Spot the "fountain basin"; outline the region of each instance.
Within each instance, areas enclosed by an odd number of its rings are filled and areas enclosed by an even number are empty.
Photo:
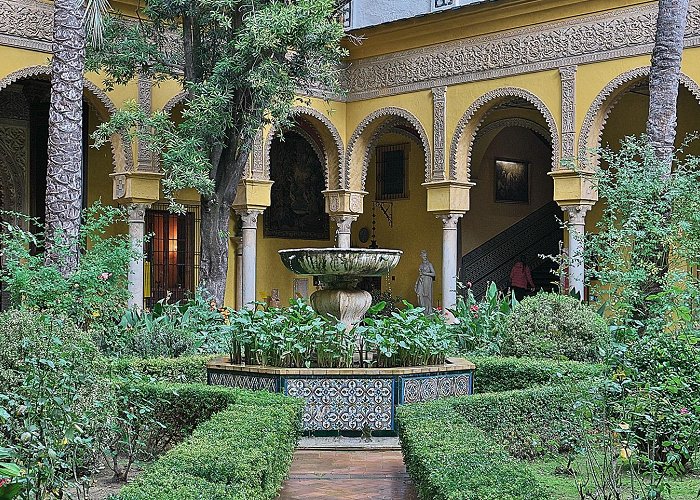
[[[303,429],[317,433],[333,431],[360,432],[368,428],[375,432],[393,434],[396,430],[394,415],[397,405],[435,400],[450,397],[472,395],[475,365],[466,359],[450,358],[443,365],[391,368],[280,368],[265,366],[232,364],[226,356],[211,360],[207,365],[208,384],[253,390],[265,390],[303,399],[306,404],[302,415]]]
[[[318,276],[323,284],[330,288],[345,288],[347,283],[350,288],[363,277],[382,276],[388,274],[398,263],[403,252],[399,250],[375,249],[308,248],[294,249],[280,250],[279,254],[284,265],[289,269],[297,274]]]

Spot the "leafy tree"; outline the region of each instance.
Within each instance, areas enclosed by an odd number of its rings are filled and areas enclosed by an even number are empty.
[[[187,94],[181,123],[175,124],[164,113],[144,114],[134,103],[118,112],[109,123],[103,125],[96,134],[96,145],[104,143],[112,133],[123,133],[144,141],[160,156],[165,196],[171,199],[173,209],[179,209],[173,199],[178,190],[195,187],[201,195],[202,214],[201,231],[201,283],[218,303],[223,303],[228,263],[228,232],[231,206],[246,166],[254,137],[262,125],[272,122],[288,126],[290,112],[299,94],[312,92],[315,88],[338,89],[339,63],[345,52],[339,43],[343,36],[343,29],[337,19],[340,4],[335,0],[150,0],[141,12],[146,17],[138,22],[116,17],[106,19],[105,44],[91,54],[89,66],[93,69],[101,68],[107,73],[106,85],[125,84],[141,72],[157,80],[175,79],[181,82]]]

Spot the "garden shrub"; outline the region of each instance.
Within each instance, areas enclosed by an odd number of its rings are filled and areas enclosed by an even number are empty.
[[[510,316],[501,351],[506,356],[525,356],[563,360],[594,361],[599,359],[599,349],[608,337],[608,328],[604,319],[588,306],[573,297],[551,293],[541,293],[534,296],[526,298],[516,306]]]
[[[125,210],[102,204],[98,201],[84,211],[78,244],[81,253],[77,270],[65,278],[55,266],[46,266],[44,253],[33,253],[31,248],[44,248],[44,233],[35,234],[4,221],[0,235],[0,245],[3,249],[4,265],[0,274],[6,290],[10,295],[12,307],[69,317],[84,329],[94,325],[99,328],[114,324],[120,318],[127,306],[129,296],[128,287],[128,275],[129,263],[136,255],[127,234],[107,236],[108,229],[115,224],[127,222]],[[54,244],[54,250],[58,253],[71,251],[73,242],[59,240]],[[30,220],[33,225],[42,226],[35,220]]]
[[[183,356],[176,358],[121,358],[109,360],[109,366],[113,375],[139,374],[150,377],[157,381],[166,382],[189,383],[207,383],[206,363],[216,356],[210,355],[194,355],[192,356]]]
[[[163,425],[157,431],[157,435],[150,441],[155,448],[151,451],[155,453],[161,452],[190,434],[196,427],[232,404],[254,405],[263,408],[276,407],[292,425],[301,422],[301,415],[305,402],[301,400],[263,391],[252,391],[200,384],[150,383],[140,383],[122,387],[122,393],[129,393],[133,403],[149,404],[153,409],[153,417]]]
[[[529,459],[548,454],[567,453],[572,451],[580,439],[580,423],[576,413],[577,406],[584,400],[592,399],[590,392],[595,389],[591,382],[584,382],[577,385],[546,386],[506,392],[481,394],[449,400],[451,407],[469,423],[487,433],[500,443],[504,444],[509,453],[516,458]]]
[[[469,360],[475,363],[474,389],[475,393],[481,393],[500,392],[528,388],[540,385],[548,385],[566,383],[572,383],[602,376],[605,369],[603,365],[599,365],[570,361],[560,361],[544,359],[487,356],[483,357],[470,355]]]
[[[228,499],[245,500],[275,498],[288,472],[299,433],[300,425],[298,417],[292,418],[288,409],[270,405],[262,406],[258,405],[234,404],[197,427],[191,437],[168,452],[150,466],[131,483],[121,490],[117,500],[146,500],[197,499],[201,500]]]
[[[545,500],[552,497],[523,463],[519,463],[484,432],[469,423],[453,409],[448,399],[436,402],[399,406],[397,413],[401,443],[407,469],[418,489],[421,498],[427,500]]]
[[[52,495],[58,497],[89,487],[90,474],[95,468],[98,448],[95,437],[102,423],[100,367],[96,347],[87,334],[70,322],[31,312],[13,310],[0,314],[0,387],[0,447],[7,448],[12,461],[25,471],[25,492],[29,497],[43,498]]]

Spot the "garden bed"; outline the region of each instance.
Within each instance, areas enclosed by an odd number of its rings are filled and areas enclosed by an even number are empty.
[[[269,391],[304,399],[306,403],[302,419],[304,431],[363,431],[396,432],[395,408],[401,404],[431,401],[449,397],[472,395],[475,365],[466,359],[451,358],[441,365],[414,367],[382,368],[281,368],[232,364],[227,357],[215,358],[207,364],[208,384],[237,388]]]

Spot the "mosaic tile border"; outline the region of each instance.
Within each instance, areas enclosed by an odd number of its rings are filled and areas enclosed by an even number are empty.
[[[279,391],[279,377],[269,377],[246,373],[226,371],[217,371],[209,369],[207,375],[207,383],[210,385],[216,385],[240,389],[257,390],[264,390],[275,393]]]
[[[445,374],[440,374],[429,376],[398,377],[398,404],[406,404],[429,401],[450,397],[454,397],[465,396],[473,394],[473,372],[461,372],[463,373]]]

